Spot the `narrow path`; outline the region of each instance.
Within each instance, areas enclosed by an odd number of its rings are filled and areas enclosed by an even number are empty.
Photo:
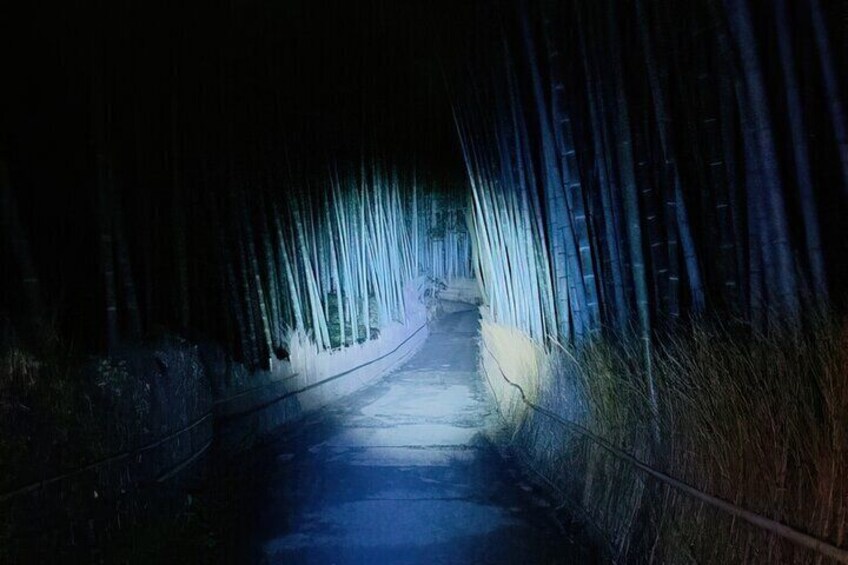
[[[326,411],[296,438],[281,438],[273,447],[273,463],[252,521],[252,555],[268,563],[365,563],[384,564],[423,563],[586,563],[588,554],[572,542],[549,519],[543,502],[533,503],[518,478],[483,437],[483,428],[494,424],[491,408],[476,372],[478,322],[476,311],[445,316],[420,351],[396,373]]]

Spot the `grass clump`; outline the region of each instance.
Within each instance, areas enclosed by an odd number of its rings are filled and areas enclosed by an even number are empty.
[[[0,356],[0,494],[18,493],[0,502],[0,562],[34,559],[88,546],[93,547],[148,511],[150,504],[137,486],[143,481],[150,481],[162,470],[186,457],[193,445],[184,438],[136,456],[123,456],[193,422],[211,406],[211,393],[195,347],[177,340],[163,339],[151,344],[127,345],[109,357],[83,357],[59,342],[34,351],[15,344],[7,345]]]
[[[550,374],[538,387],[539,403],[668,474],[713,495],[844,548],[848,514],[848,322],[824,317],[803,330],[782,328],[759,332],[718,322],[700,322],[659,340],[653,354],[653,369],[659,394],[660,445],[652,445],[651,432],[652,413],[641,363],[641,345],[638,341],[598,339],[578,351],[549,352]],[[667,563],[691,562],[720,563],[743,562],[820,563],[819,555],[705,505],[608,454],[589,440],[571,433],[538,414],[517,414],[515,443],[528,451],[545,475],[584,510],[604,533],[620,560]],[[483,339],[505,357],[508,345],[500,345],[484,330]]]
[[[505,375],[523,390],[526,399],[531,402],[537,401],[541,384],[549,378],[549,368],[548,358],[535,342],[520,331],[514,328],[497,324],[489,319],[486,309],[482,307],[483,315],[481,322],[481,338],[484,345],[481,349],[481,370],[489,375],[488,384],[502,414],[508,419],[516,420],[524,417],[526,406],[515,388],[501,377]]]

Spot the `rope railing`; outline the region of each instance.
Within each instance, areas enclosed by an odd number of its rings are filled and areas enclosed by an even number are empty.
[[[152,442],[138,448],[121,452],[93,462],[73,470],[22,486],[7,492],[0,494],[0,503],[17,496],[43,488],[48,485],[74,477],[97,468],[136,456],[170,441],[197,427],[212,416],[211,409],[186,426]]]
[[[211,408],[189,424],[154,441],[140,447],[115,454],[92,462],[81,467],[15,488],[0,495],[0,503],[24,494],[38,490],[55,483],[66,480],[101,467],[134,457],[175,439],[212,418],[216,407],[246,395],[263,389],[269,386],[286,382],[298,375],[294,373],[281,380],[268,382],[234,394],[226,398],[214,401]],[[269,407],[287,398],[302,393],[343,377],[386,358],[396,352],[427,326],[426,321],[390,351],[352,368],[300,388],[293,390],[241,412],[220,417],[220,421],[229,421]],[[165,482],[196,460],[211,447],[213,440],[209,440],[203,446],[177,465],[155,478],[157,483]]]
[[[396,352],[427,326],[426,321],[394,348],[380,356],[349,369],[316,382],[294,390],[288,391],[276,397],[238,413],[224,415],[219,418],[219,422],[227,422],[267,408],[290,397],[303,393],[353,373],[363,368],[382,360]]]
[[[572,431],[591,440],[616,458],[626,462],[658,480],[713,507],[746,521],[751,524],[801,546],[805,547],[842,563],[848,564],[848,550],[844,549],[777,521],[712,495],[654,468],[577,423],[565,419],[553,412],[540,406],[528,399],[522,387],[508,378],[498,359],[482,338],[484,349],[494,361],[504,381],[517,390],[523,403],[531,409]],[[484,365],[482,370],[494,393],[491,381]]]

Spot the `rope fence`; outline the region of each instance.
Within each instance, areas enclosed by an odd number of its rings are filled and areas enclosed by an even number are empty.
[[[294,390],[288,391],[276,397],[241,412],[220,416],[218,421],[224,423],[231,421],[267,408],[284,400],[291,397],[308,391],[353,373],[363,368],[382,360],[396,352],[427,326],[426,321],[394,348],[380,356],[349,369],[316,382]],[[277,381],[269,384],[277,384],[283,381]],[[297,375],[292,375],[290,378]]]
[[[817,552],[838,562],[848,564],[848,550],[839,547],[784,524],[751,511],[700,490],[653,467],[622,450],[583,426],[565,419],[553,412],[530,401],[526,396],[522,387],[508,378],[497,358],[482,338],[481,342],[489,355],[494,361],[504,381],[519,392],[522,402],[531,409],[543,415],[571,431],[589,439],[615,457],[628,463],[656,479],[713,507],[746,521],[751,524],[797,544]],[[490,376],[483,366],[483,371],[487,380],[492,388]]]
[[[216,407],[268,387],[286,382],[297,376],[296,372],[281,380],[269,382],[234,394],[226,398],[214,401],[211,408],[199,417],[184,427],[143,446],[106,457],[69,471],[41,480],[30,483],[0,494],[0,503],[16,497],[77,476],[95,469],[134,457],[173,440],[192,430],[213,417]],[[218,421],[227,422],[267,408],[285,399],[318,387],[341,378],[382,360],[396,352],[427,326],[426,321],[394,348],[380,356],[349,369],[298,389],[292,390],[244,411],[220,417]],[[162,483],[175,476],[181,471],[202,456],[213,445],[214,437],[184,460],[158,476],[154,482]]]
[[[124,451],[88,464],[73,470],[22,486],[0,495],[0,503],[17,496],[38,490],[52,484],[77,476],[94,469],[136,456],[155,448],[176,438],[200,425],[212,416],[212,412],[208,411],[188,425],[157,440],[136,449]]]

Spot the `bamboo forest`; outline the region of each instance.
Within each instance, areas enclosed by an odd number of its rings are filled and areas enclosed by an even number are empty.
[[[185,0],[21,3],[4,11],[4,78],[0,144],[0,563],[670,563],[848,563],[848,4],[835,0]]]

